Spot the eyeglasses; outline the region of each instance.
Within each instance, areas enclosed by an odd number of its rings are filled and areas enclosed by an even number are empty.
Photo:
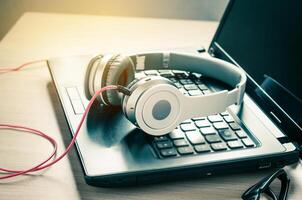
[[[265,194],[273,200],[286,200],[287,198],[288,191],[290,182],[290,180],[287,174],[284,169],[279,169],[279,170],[261,180],[261,181],[257,183],[251,187],[243,193],[242,198],[244,200],[259,200],[261,195],[261,194]],[[281,182],[281,188],[278,199],[276,195],[270,187],[270,185],[277,177]]]

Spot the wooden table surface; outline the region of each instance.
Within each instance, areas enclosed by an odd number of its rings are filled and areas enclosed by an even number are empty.
[[[53,14],[33,13],[26,13],[18,21],[0,43],[0,67],[15,66],[28,61],[73,55],[91,54],[109,51],[137,51],[149,49],[159,49],[180,48],[188,46],[203,46],[207,47],[217,27],[217,22],[138,18]],[[25,176],[8,181],[0,181],[0,199],[6,200],[11,199],[54,199],[59,200],[72,199],[174,199],[239,199],[244,190],[270,172],[266,171],[232,174],[204,178],[196,180],[187,180],[174,182],[124,188],[103,188],[93,187],[85,184],[79,160],[74,150],[69,155],[57,164],[39,175]],[[0,75],[0,123],[7,123],[20,124],[43,130],[58,140],[60,153],[69,142],[70,136],[65,118],[45,63],[38,63],[29,68],[19,72],[14,72]],[[17,169],[29,167],[45,158],[52,149],[46,141],[32,135],[13,131],[0,130],[0,167],[4,167]],[[291,177],[291,185],[289,199],[302,199],[302,167],[301,163],[286,167]]]

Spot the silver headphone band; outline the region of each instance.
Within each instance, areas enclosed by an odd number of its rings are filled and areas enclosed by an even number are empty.
[[[129,55],[131,59],[135,65],[136,70],[158,70],[163,69],[180,70],[193,72],[202,74],[209,77],[216,79],[228,84],[234,88],[228,92],[227,105],[237,104],[241,104],[242,101],[247,79],[244,71],[232,64],[222,60],[216,58],[208,57],[204,57],[196,55],[179,53],[169,52],[153,52],[151,53],[145,53],[139,54]]]

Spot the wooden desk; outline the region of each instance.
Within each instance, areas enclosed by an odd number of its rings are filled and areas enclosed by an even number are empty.
[[[54,57],[95,53],[103,51],[135,51],[147,49],[164,49],[191,46],[208,45],[217,27],[218,22],[192,21],[157,19],[88,16],[36,13],[25,13],[0,43],[0,66],[14,66],[28,61]],[[69,155],[57,164],[46,171],[40,176],[25,176],[6,183],[0,183],[0,199],[63,199],[174,199],[239,199],[242,192],[269,172],[262,172],[244,173],[204,178],[199,180],[190,180],[127,188],[117,188],[113,189],[92,187],[85,184],[79,161],[74,150]],[[7,123],[22,124],[42,130],[56,138],[59,143],[60,151],[69,143],[70,137],[66,121],[48,71],[44,62],[19,72],[0,75],[0,123]],[[31,135],[9,131],[0,131],[0,167],[23,168],[28,167],[44,158],[52,150],[46,141]],[[302,199],[302,167],[301,163],[288,167],[291,177],[290,199]]]

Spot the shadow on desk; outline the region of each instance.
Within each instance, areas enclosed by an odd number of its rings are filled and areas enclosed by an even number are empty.
[[[240,199],[242,193],[253,184],[257,182],[262,178],[272,172],[272,170],[257,171],[240,173],[238,174],[234,173],[230,174],[193,179],[180,180],[176,181],[145,185],[141,185],[129,187],[109,188],[104,188],[94,187],[86,184],[84,180],[84,176],[78,156],[74,147],[68,155],[69,161],[78,191],[82,199],[125,199],[125,197],[128,199],[171,199],[175,200],[180,199],[222,199]],[[56,114],[56,119],[60,127],[61,134],[66,148],[71,140],[71,136],[66,119],[54,86],[51,81],[47,86],[47,87],[53,108]],[[291,180],[290,192],[289,194],[294,192],[295,188],[295,181],[293,176]]]

